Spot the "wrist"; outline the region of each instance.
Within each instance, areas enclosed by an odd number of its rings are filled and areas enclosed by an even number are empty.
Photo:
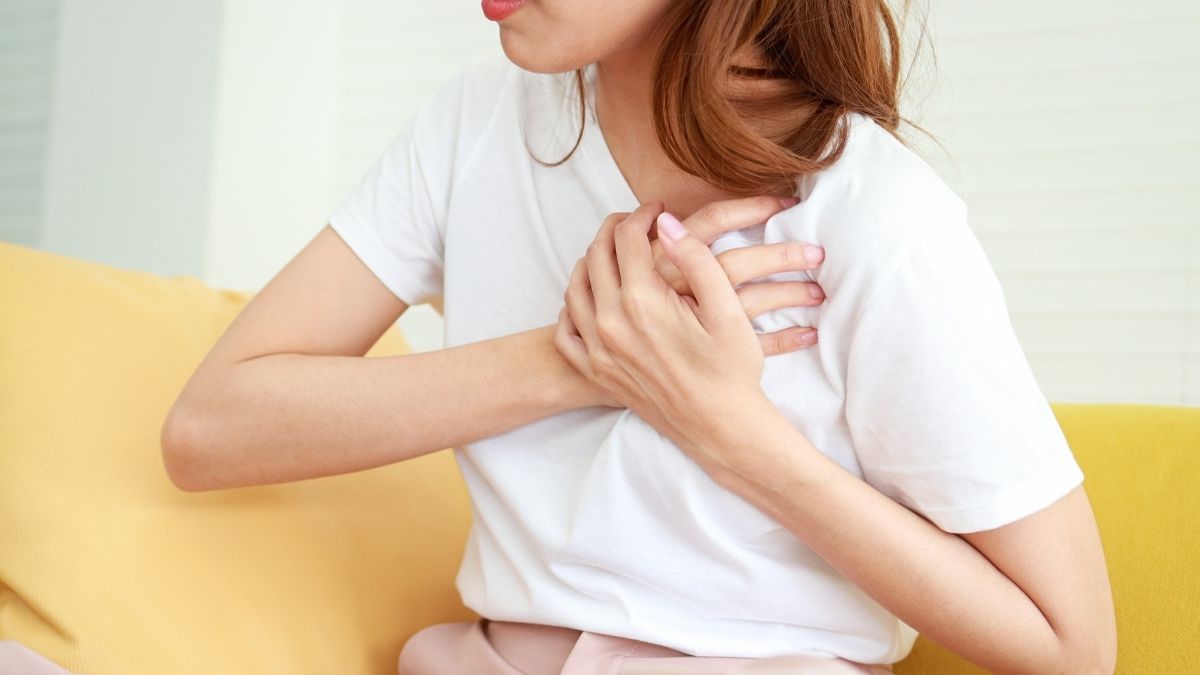
[[[700,453],[713,459],[709,472],[715,481],[736,492],[757,491],[776,491],[786,485],[793,487],[829,479],[836,465],[812,445],[799,429],[774,404],[760,388],[728,399],[728,404],[720,411],[707,415],[713,422],[706,426],[695,445]]]
[[[601,394],[591,382],[574,368],[558,350],[554,343],[556,325],[551,324],[534,330],[537,340],[539,356],[536,362],[544,365],[547,378],[541,392],[549,406],[560,412],[604,404]]]

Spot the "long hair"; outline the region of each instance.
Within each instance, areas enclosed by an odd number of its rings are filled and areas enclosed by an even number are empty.
[[[845,148],[848,130],[845,114],[858,111],[901,139],[899,103],[902,81],[900,22],[886,0],[678,0],[664,19],[664,32],[652,66],[653,123],[657,139],[670,159],[681,169],[738,196],[784,192],[790,195],[797,176],[821,170],[836,161]],[[581,113],[579,135],[568,154],[550,167],[563,163],[576,151],[582,138],[587,97],[583,69],[574,72]],[[744,67],[734,62],[751,48],[763,59],[763,67]],[[755,120],[783,121],[782,129],[766,135]],[[902,0],[903,19],[907,18],[912,0]],[[751,84],[737,93],[737,82]],[[788,123],[788,111],[794,112],[795,122]],[[752,86],[757,82],[773,85],[768,88]]]

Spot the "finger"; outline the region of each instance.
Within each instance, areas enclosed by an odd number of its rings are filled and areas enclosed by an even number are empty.
[[[591,290],[588,286],[588,277],[586,260],[582,258],[577,261],[572,273],[564,297],[565,304],[582,340],[589,348],[596,344],[594,323],[595,319],[595,308]]]
[[[572,367],[579,372],[588,375],[588,366],[587,351],[581,337],[574,333],[573,325],[570,319],[570,315],[565,306],[560,312],[560,319],[555,331],[554,342],[557,350]]]
[[[661,279],[676,292],[681,295],[690,295],[691,291],[681,273],[670,260],[663,250],[661,242],[656,239],[650,243],[656,271]],[[654,232],[659,228],[655,227]]]
[[[799,201],[795,197],[785,198],[770,196],[757,196],[711,202],[702,207],[682,222],[702,242],[710,244],[719,234],[763,223],[775,214]]]
[[[752,318],[771,310],[796,306],[815,306],[824,301],[825,295],[820,286],[813,282],[785,281],[750,282],[735,289],[747,317]]]
[[[568,335],[580,337],[580,333],[571,316],[565,303],[560,311],[558,321],[566,331]]]
[[[648,235],[654,224],[654,220],[661,211],[661,203],[654,209],[639,209],[617,225],[614,232],[615,251],[622,287],[626,289],[632,286],[648,286],[662,283],[656,272],[652,248]]]
[[[724,322],[741,321],[745,319],[741,304],[722,267],[707,245],[688,231],[671,213],[663,211],[658,217],[657,223],[664,236],[663,247],[664,251],[686,279],[699,306],[698,317],[705,328],[712,330]]]
[[[603,222],[592,242],[588,245],[585,257],[586,261],[586,269],[596,307],[611,307],[619,303],[619,293],[620,279],[615,256],[613,250],[613,228],[625,218],[611,213]]]
[[[811,347],[818,342],[818,332],[815,328],[807,327],[790,327],[776,332],[757,334],[765,357]]]
[[[779,272],[817,269],[824,260],[824,250],[822,246],[795,241],[780,242],[750,245],[727,250],[717,256],[730,281],[734,286]]]

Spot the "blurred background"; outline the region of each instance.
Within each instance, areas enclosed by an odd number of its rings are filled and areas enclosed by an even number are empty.
[[[0,240],[156,274],[195,276],[213,286],[256,291],[308,242],[416,108],[441,82],[469,64],[501,55],[495,25],[483,19],[478,3],[392,0],[0,0]],[[1017,332],[1047,397],[1054,401],[1117,401],[1200,405],[1200,92],[1200,5],[1182,0],[1111,2],[1009,0],[1003,4],[934,0],[927,5],[934,59],[925,51],[910,78],[908,115],[935,135],[940,146],[912,131],[912,142],[969,204],[973,227],[1000,277]],[[426,305],[412,308],[399,321],[417,350],[439,349],[443,333],[438,313]]]

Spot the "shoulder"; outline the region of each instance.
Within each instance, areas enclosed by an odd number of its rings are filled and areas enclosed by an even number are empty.
[[[868,117],[854,113],[847,118],[850,128],[845,151],[827,170],[799,178],[796,189],[802,203],[777,214],[766,224],[769,238],[795,240],[819,244],[826,249],[826,261],[812,276],[829,291],[833,285],[852,285],[865,292],[895,269],[914,246],[936,245],[942,249],[977,254],[979,245],[968,225],[966,204],[925,160]]]
[[[851,238],[856,240],[898,243],[926,230],[930,225],[949,222],[965,223],[966,205],[929,164],[894,136],[869,118],[859,114],[852,114],[847,118],[850,129],[845,150],[836,162],[824,171],[802,177],[798,182],[798,195],[802,200],[801,204],[781,215],[786,220],[804,220],[810,223],[807,233],[825,238]]]

